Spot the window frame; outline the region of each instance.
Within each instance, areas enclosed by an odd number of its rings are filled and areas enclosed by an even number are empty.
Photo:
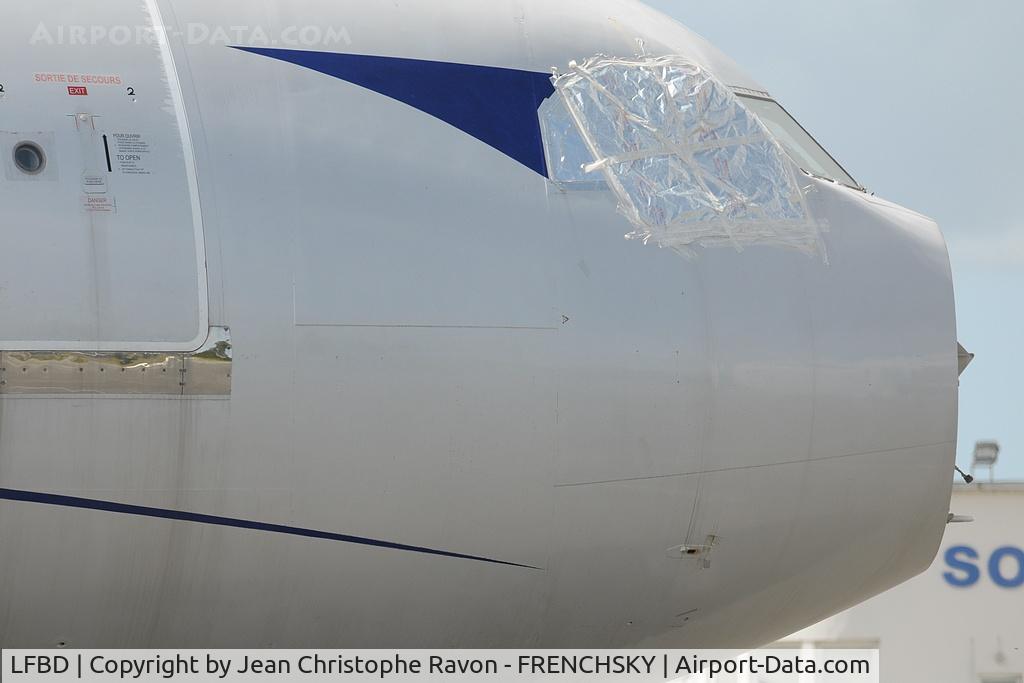
[[[741,103],[746,99],[753,99],[768,102],[776,105],[847,177],[856,184],[852,185],[841,180],[820,175],[803,168],[795,158],[794,161],[806,175],[830,181],[861,192],[866,192],[866,188],[829,152],[827,148],[823,145],[777,100],[766,93],[756,93],[752,91],[740,88],[733,88],[734,93]],[[794,157],[786,150],[788,156]],[[757,112],[751,112],[756,116]]]

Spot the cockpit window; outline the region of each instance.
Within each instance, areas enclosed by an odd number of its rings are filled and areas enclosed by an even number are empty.
[[[697,247],[730,246],[740,250],[749,245],[787,247],[812,255],[825,255],[818,221],[808,208],[804,187],[809,184],[764,122],[706,69],[683,55],[621,59],[599,55],[571,63],[569,70],[552,79],[564,112],[541,112],[548,138],[546,146],[552,178],[570,189],[571,181],[600,173],[617,201],[618,209],[636,228],[626,237],[682,251]],[[559,139],[574,131],[576,141]]]
[[[863,189],[811,136],[807,131],[776,102],[772,100],[737,93],[744,105],[758,117],[803,170],[809,174],[826,178],[857,189]]]

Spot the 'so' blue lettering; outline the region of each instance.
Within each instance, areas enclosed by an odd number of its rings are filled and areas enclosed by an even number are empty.
[[[964,557],[974,560],[978,559],[978,552],[969,546],[951,546],[945,553],[946,565],[955,571],[946,571],[943,576],[947,583],[953,586],[962,588],[972,586],[977,583],[980,577],[980,571],[974,563],[960,558]],[[955,572],[962,572],[962,574],[954,573]]]
[[[989,559],[988,570],[993,581],[999,586],[1005,588],[1017,588],[1024,585],[1024,550],[1016,547],[1004,546],[994,551]],[[1015,575],[1008,577],[1003,574],[1002,562],[1004,558],[1014,558],[1016,562],[1016,571]]]

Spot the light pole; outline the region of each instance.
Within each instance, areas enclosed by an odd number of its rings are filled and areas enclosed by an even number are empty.
[[[972,467],[972,475],[978,467],[988,467],[990,484],[994,482],[994,466],[998,459],[1000,447],[997,441],[978,441],[975,446]]]

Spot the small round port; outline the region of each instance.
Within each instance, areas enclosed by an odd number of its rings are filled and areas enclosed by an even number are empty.
[[[17,145],[14,150],[14,160],[15,164],[20,171],[29,175],[37,175],[44,170],[46,163],[46,157],[41,147],[35,143],[31,142],[22,142]]]

